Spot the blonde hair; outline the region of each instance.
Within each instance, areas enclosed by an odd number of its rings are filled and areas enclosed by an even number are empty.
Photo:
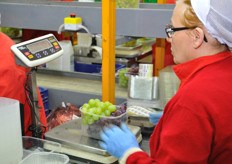
[[[190,7],[187,7],[182,18],[181,19],[181,24],[182,22],[184,26],[185,24],[185,26],[190,28],[199,26],[199,27],[203,25],[201,21],[198,18],[191,5],[191,0],[183,0],[183,3],[189,6]]]

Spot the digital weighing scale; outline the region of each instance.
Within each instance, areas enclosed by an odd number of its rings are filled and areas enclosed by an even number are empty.
[[[11,51],[17,56],[16,60],[20,60],[18,61],[21,62],[22,66],[29,68],[35,67],[50,61],[62,55],[63,54],[63,50],[59,43],[53,34],[49,34],[34,39],[19,43],[11,47]],[[21,63],[15,63],[19,65]]]
[[[41,138],[41,136],[44,132],[45,131],[44,126],[41,126],[40,119],[39,110],[37,89],[36,78],[36,74],[37,66],[41,65],[54,59],[62,55],[63,54],[63,50],[59,43],[53,34],[49,34],[43,36],[13,45],[10,50],[15,54],[15,61],[17,65],[19,65],[23,66],[27,68],[31,68],[31,70],[27,75],[26,92],[27,97],[30,101],[29,100],[29,105],[31,109],[31,112],[32,124],[29,128],[30,131],[32,131],[32,136],[34,137]]]
[[[80,164],[79,160],[85,161],[85,163],[104,163],[109,164],[117,162],[116,158],[108,154],[104,149],[100,148],[99,144],[98,143],[99,140],[84,136],[83,137],[81,127],[82,123],[81,118],[79,118],[67,122],[56,127],[52,129],[45,133],[45,139],[48,140],[57,142],[61,144],[61,148],[59,152],[64,153],[70,156],[70,159],[73,159],[73,162],[79,161],[76,163]],[[142,140],[142,137],[140,129],[140,128],[141,127],[128,125],[128,127],[135,135],[139,144]],[[55,149],[50,145],[49,144],[45,145],[44,145],[46,149],[51,150]]]

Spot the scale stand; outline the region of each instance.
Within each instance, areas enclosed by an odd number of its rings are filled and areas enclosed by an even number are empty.
[[[41,65],[55,59],[59,57],[63,54],[63,50],[59,43],[53,34],[49,34],[43,36],[13,45],[10,50],[15,54],[15,60],[16,64],[27,68],[31,68],[31,70],[27,75],[27,82],[25,87],[28,103],[30,107],[31,111],[31,116],[32,124],[33,125],[29,126],[29,130],[32,131],[32,136],[34,137],[41,138],[43,133],[46,131],[45,126],[41,125],[39,109],[40,109],[39,105],[37,89],[36,76],[37,66]]]
[[[37,88],[36,75],[37,67],[33,68],[32,69],[28,74],[27,81],[28,92],[27,90],[27,98],[28,98],[31,109],[31,117],[32,123],[29,127],[29,130],[32,131],[32,136],[38,138],[42,138],[42,134],[46,131],[46,128],[43,124],[42,126],[40,120],[40,116],[39,109],[42,107],[39,107],[38,95]]]

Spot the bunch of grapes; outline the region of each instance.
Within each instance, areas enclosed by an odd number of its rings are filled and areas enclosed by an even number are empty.
[[[116,8],[138,8],[139,6],[139,0],[116,0]]]
[[[105,127],[110,125],[111,124],[118,126],[120,126],[121,121],[122,122],[126,122],[127,120],[126,107],[122,106],[121,105],[119,109],[115,108],[117,107],[111,103],[107,101],[106,102],[102,102],[98,99],[90,99],[88,103],[83,104],[83,105],[81,109],[82,113],[82,122],[83,126],[85,126],[86,133],[93,138],[100,139],[99,132]]]
[[[137,75],[139,71],[139,67],[134,67],[130,68],[124,68],[119,70],[119,85],[123,87],[127,87],[128,85],[128,76],[131,75]]]
[[[128,71],[131,75],[133,75],[138,74],[139,70],[139,67],[134,67],[132,68]]]
[[[119,85],[123,87],[127,87],[128,85],[128,76],[125,74],[131,69],[129,68],[122,68],[121,70],[120,68],[119,75]]]

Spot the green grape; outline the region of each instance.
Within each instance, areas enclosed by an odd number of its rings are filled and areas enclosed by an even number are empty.
[[[94,107],[96,103],[94,99],[90,99],[88,103],[89,103],[90,107]]]
[[[128,82],[127,80],[124,80],[122,83],[123,86],[126,87]]]
[[[95,113],[98,115],[100,115],[102,113],[102,109],[100,107],[96,107],[96,109]]]
[[[94,115],[93,118],[94,120],[98,120],[100,118],[98,116]]]
[[[99,99],[95,99],[95,103],[101,102]]]
[[[116,106],[114,105],[110,105],[109,107],[108,105],[108,109],[111,113],[112,112],[116,111]]]
[[[101,116],[104,116],[102,117],[106,116],[104,112],[103,113],[102,111]]]
[[[127,80],[127,77],[125,76],[124,75],[122,79],[123,81]]]
[[[100,106],[102,102],[97,102],[96,105],[96,107],[100,107]]]
[[[88,125],[88,120],[86,118],[82,118],[82,124],[84,125]]]
[[[111,112],[109,110],[105,110],[104,112],[106,116],[110,116]]]
[[[94,118],[93,120],[94,115],[92,114],[90,114],[87,116],[82,117],[82,121],[84,118],[84,123],[88,122],[86,123],[89,124],[95,123],[94,122]]]
[[[100,106],[99,106],[103,112],[104,110],[105,112],[106,107],[105,103],[101,102]]]
[[[120,70],[121,75],[122,74],[126,73],[126,69],[124,68]]]
[[[108,101],[105,101],[104,103],[107,108],[109,105],[111,105],[113,104]]]
[[[122,86],[123,84],[123,80],[119,80],[119,85]]]
[[[90,105],[88,103],[84,103],[83,106],[83,108],[88,108],[86,109],[90,108]]]
[[[93,107],[89,109],[89,113],[94,114],[95,114],[96,110],[96,107]]]
[[[82,107],[82,110],[81,108],[83,115],[87,115],[88,111],[88,109],[84,107]]]
[[[88,120],[88,124],[93,124],[94,123],[94,119],[91,117],[89,117]]]
[[[119,78],[122,78],[124,75],[124,73],[122,72],[119,73]]]
[[[140,0],[116,0],[116,7],[119,8],[134,8],[138,7],[139,1]]]
[[[125,69],[121,69],[119,75],[119,85],[123,87],[127,87],[128,81],[128,77],[124,75],[132,68],[123,68]]]

